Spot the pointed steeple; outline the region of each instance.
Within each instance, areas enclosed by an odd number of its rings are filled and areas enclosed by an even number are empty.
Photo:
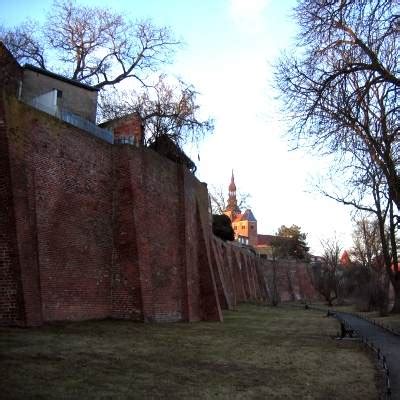
[[[236,187],[234,179],[234,174],[232,169],[231,181],[230,184],[228,188],[229,192],[226,210],[224,211],[229,212],[230,212],[231,216],[231,220],[236,215],[240,214],[240,209],[238,208],[236,194]]]
[[[232,170],[231,181],[229,187],[229,196],[231,196],[231,194],[236,197],[236,186],[234,181],[234,177],[233,168]]]

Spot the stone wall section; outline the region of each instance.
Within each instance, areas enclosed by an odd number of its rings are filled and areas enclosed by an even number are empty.
[[[207,186],[199,181],[183,166],[166,159],[152,150],[128,145],[112,145],[17,101],[14,97],[3,97],[0,107],[0,242],[0,323],[4,325],[37,326],[49,321],[112,318],[146,321],[222,321],[222,309],[233,309],[239,302],[266,300],[270,266],[248,249],[233,243],[224,243],[212,235],[208,203]],[[293,282],[290,290],[282,273],[280,285],[287,298],[295,291],[295,298],[308,295],[307,278],[305,273],[292,268],[289,272]]]

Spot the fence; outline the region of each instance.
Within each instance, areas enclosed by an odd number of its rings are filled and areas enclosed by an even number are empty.
[[[73,113],[61,108],[57,106],[53,107],[44,104],[40,102],[35,99],[33,99],[26,103],[40,110],[57,118],[65,122],[89,133],[95,136],[100,139],[112,144],[114,143],[114,139],[113,134],[111,131],[101,128],[92,122]]]

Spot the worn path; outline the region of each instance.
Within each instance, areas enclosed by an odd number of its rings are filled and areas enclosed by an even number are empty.
[[[340,319],[344,321],[353,329],[359,332],[362,337],[373,343],[375,347],[379,348],[386,357],[387,364],[390,372],[390,381],[392,392],[391,400],[400,400],[400,337],[384,329],[354,315],[342,312],[338,312],[334,311],[335,315]]]

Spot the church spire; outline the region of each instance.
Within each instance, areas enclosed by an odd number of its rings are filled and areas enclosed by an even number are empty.
[[[234,179],[234,174],[232,169],[231,181],[229,187],[228,186],[229,191],[227,204],[226,211],[231,213],[233,217],[238,214],[240,214],[240,209],[238,208],[236,194],[236,187]]]
[[[232,170],[231,181],[229,187],[229,197],[233,196],[236,197],[236,186],[234,181],[234,177],[233,168]]]

